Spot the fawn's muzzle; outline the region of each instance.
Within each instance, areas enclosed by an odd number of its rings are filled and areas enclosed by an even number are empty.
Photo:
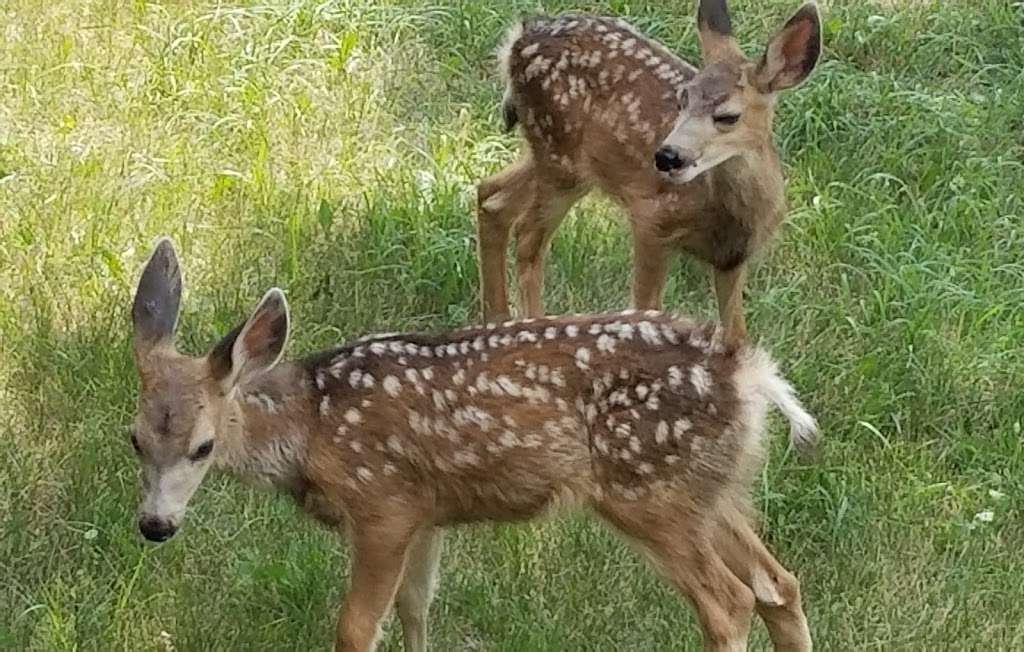
[[[168,521],[149,516],[144,516],[139,519],[138,525],[140,531],[147,540],[154,542],[162,542],[168,540],[176,533],[177,527]]]
[[[684,152],[672,146],[663,146],[656,151],[655,156],[655,164],[657,169],[662,172],[671,172],[692,166],[696,160],[696,156],[689,152]]]

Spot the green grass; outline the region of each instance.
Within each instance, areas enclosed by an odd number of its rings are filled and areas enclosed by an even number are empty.
[[[696,48],[691,2],[406,0],[252,3],[233,8],[200,3],[8,0],[0,5],[0,640],[2,650],[164,650],[166,631],[176,650],[303,649],[328,646],[347,563],[335,536],[306,521],[290,504],[216,477],[200,489],[182,535],[162,547],[142,545],[133,528],[138,473],[125,435],[136,392],[127,316],[133,281],[156,236],[170,233],[179,246],[187,273],[181,347],[197,354],[237,321],[271,284],[286,289],[294,312],[293,355],[373,330],[444,328],[477,316],[471,192],[476,181],[514,158],[517,140],[500,133],[492,51],[505,25],[522,11],[575,9],[623,14],[694,60]],[[777,421],[772,454],[758,489],[766,541],[801,578],[815,640],[825,650],[1024,650],[1024,456],[1021,451],[1024,387],[1024,34],[1022,5],[1001,0],[833,0],[827,4],[826,57],[810,82],[781,101],[777,130],[790,178],[791,222],[757,267],[747,294],[752,330],[776,355],[825,430],[823,462],[807,467],[785,454]],[[698,640],[691,613],[624,547],[597,525],[581,518],[519,527],[486,527],[458,531],[449,539],[431,636],[436,650],[693,650]],[[578,207],[553,244],[547,296],[551,312],[620,308],[628,298],[629,242],[615,209],[594,198]],[[752,54],[797,2],[735,0],[734,22]],[[682,263],[669,285],[669,303],[695,315],[712,315],[708,285],[699,269]],[[393,624],[384,646],[401,649]],[[767,639],[758,625],[752,644],[763,650]]]

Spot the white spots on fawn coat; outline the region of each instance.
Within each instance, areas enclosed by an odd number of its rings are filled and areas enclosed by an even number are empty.
[[[682,370],[677,366],[674,365],[669,367],[668,372],[668,380],[670,388],[677,390],[681,386],[683,379]]]
[[[324,395],[321,399],[319,407],[319,412],[321,416],[325,416],[329,413],[330,407],[330,395]]]
[[[588,369],[591,357],[589,349],[580,346],[575,353],[576,365],[581,369]]]
[[[671,324],[663,324],[661,327],[661,333],[667,342],[673,345],[679,344],[679,339],[678,334]]]
[[[383,379],[382,384],[383,388],[388,395],[392,397],[397,397],[401,390],[401,383],[394,375],[388,375]]]
[[[522,442],[516,433],[510,429],[504,429],[500,435],[498,440],[501,445],[509,449],[521,446]]]
[[[400,439],[395,435],[390,435],[387,440],[387,447],[393,452],[398,455],[404,454],[404,448]]]
[[[614,354],[616,349],[616,339],[607,333],[603,333],[598,338],[596,343],[597,349],[603,353],[609,354]]]
[[[434,389],[436,390],[432,390],[432,399],[435,409],[439,412],[443,412],[447,409],[448,405],[446,399],[444,395],[441,391]]]
[[[424,387],[420,381],[420,374],[418,370],[414,368],[410,368],[405,370],[405,376],[408,382],[413,384],[417,392],[421,395],[425,393]]]
[[[372,481],[374,476],[371,470],[364,466],[359,466],[356,470],[356,474],[359,479],[365,483],[368,483]]]
[[[658,329],[656,329],[652,323],[648,321],[641,321],[637,326],[642,338],[646,343],[657,346],[662,344],[662,339]]]
[[[347,422],[354,425],[358,424],[362,422],[362,415],[357,409],[353,408],[349,408],[345,413],[344,417]]]
[[[518,384],[513,382],[508,376],[500,375],[497,379],[497,384],[509,395],[513,397],[519,397],[523,395],[523,387]]]
[[[676,440],[680,440],[686,432],[690,430],[692,426],[691,421],[687,418],[684,417],[676,420],[673,425],[673,436]]]
[[[706,368],[702,365],[694,365],[690,371],[690,381],[700,397],[706,396],[711,387],[711,378]]]
[[[453,458],[454,463],[458,466],[465,467],[472,467],[479,466],[481,461],[479,455],[472,451],[466,450],[455,451]]]
[[[537,343],[537,336],[533,332],[526,330],[521,330],[517,335],[517,341],[521,343]]]
[[[657,425],[655,433],[655,440],[657,444],[663,444],[667,442],[669,435],[669,426],[666,421],[662,420]]]

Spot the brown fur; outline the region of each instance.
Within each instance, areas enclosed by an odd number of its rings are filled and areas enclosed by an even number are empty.
[[[762,387],[767,378],[779,382],[764,352],[724,347],[721,330],[654,312],[522,321],[443,334],[374,336],[295,362],[275,363],[287,330],[254,327],[249,324],[288,323],[284,298],[272,291],[244,326],[234,330],[204,358],[178,355],[168,343],[136,347],[142,387],[136,430],[143,462],[172,467],[210,432],[215,443],[212,462],[248,480],[271,485],[294,496],[309,514],[348,531],[354,551],[351,581],[337,624],[336,647],[340,650],[373,650],[381,620],[395,603],[409,651],[426,647],[426,618],[438,564],[441,527],[462,523],[530,519],[561,506],[591,508],[642,550],[663,575],[696,605],[708,650],[743,649],[753,608],[763,616],[779,649],[804,650],[811,647],[796,580],[770,556],[744,516],[748,486],[760,462],[764,410],[771,399]],[[251,363],[253,354],[265,355],[265,369],[228,387],[224,370]]]
[[[629,215],[634,239],[633,305],[642,309],[661,307],[669,254],[684,251],[712,267],[720,315],[731,342],[741,341],[746,331],[741,301],[747,263],[775,233],[785,214],[784,178],[772,137],[774,90],[765,70],[785,72],[778,77],[790,85],[800,82],[816,61],[818,50],[805,44],[818,37],[816,8],[798,11],[790,32],[781,34],[760,64],[746,59],[733,39],[702,22],[700,31],[707,67],[699,71],[620,20],[590,16],[538,17],[511,31],[500,58],[507,84],[505,114],[518,119],[528,148],[516,163],[480,183],[478,190],[478,231],[483,311],[486,319],[503,319],[510,315],[505,285],[505,251],[512,228],[517,234],[516,257],[522,315],[535,317],[542,314],[543,263],[552,236],[570,207],[596,187],[622,205]],[[733,155],[685,184],[655,169],[654,154],[671,135],[680,115],[707,122],[722,108],[741,113],[736,125],[715,127],[712,143]],[[702,2],[702,10],[717,30],[730,28],[725,2]],[[813,50],[813,57],[785,67],[779,56],[803,57],[803,45]]]

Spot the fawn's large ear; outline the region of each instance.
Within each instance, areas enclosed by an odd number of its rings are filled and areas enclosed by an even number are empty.
[[[775,92],[794,87],[804,81],[815,67],[821,51],[821,20],[819,11],[816,3],[810,2],[801,7],[786,23],[769,44],[759,64],[755,74],[756,85],[764,92]]]
[[[289,330],[289,315],[287,302],[281,289],[273,288],[266,293],[252,314],[246,321],[235,328],[219,342],[209,354],[208,359],[213,376],[228,390],[250,380],[274,367],[280,359],[286,344]]]
[[[182,281],[180,269],[174,246],[169,238],[164,237],[159,240],[141,275],[132,306],[133,332],[133,347],[137,357],[141,357],[157,346],[170,342],[173,336],[179,312],[182,287]]]
[[[699,0],[697,18],[699,39],[703,56],[705,63],[724,60],[737,59],[743,59],[743,54],[733,35],[731,20],[726,0]]]

